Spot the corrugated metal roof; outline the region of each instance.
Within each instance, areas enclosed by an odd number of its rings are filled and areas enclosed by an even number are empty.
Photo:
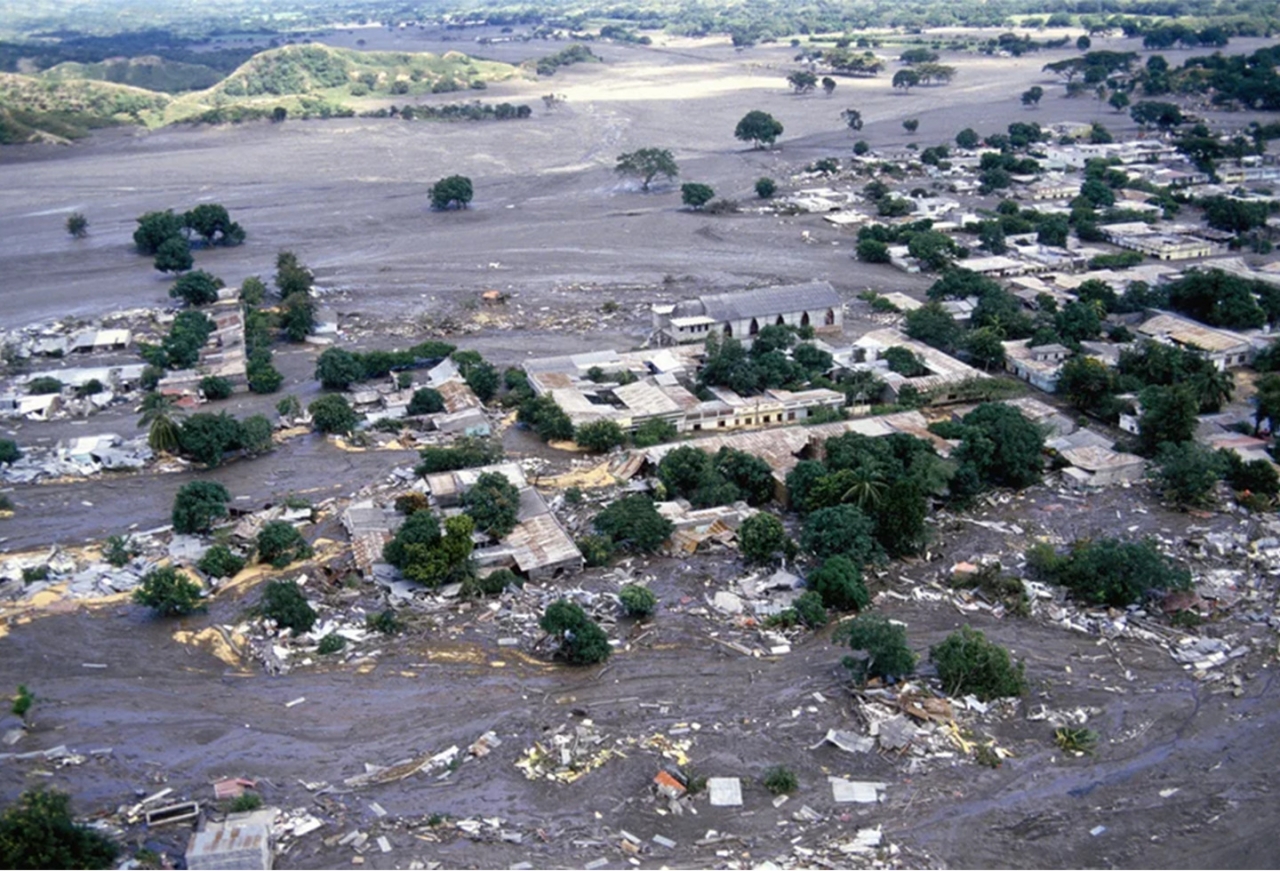
[[[804,284],[788,285],[723,294],[705,295],[699,297],[703,314],[718,321],[729,321],[756,317],[775,316],[779,314],[841,307],[840,298],[828,281],[814,281]]]

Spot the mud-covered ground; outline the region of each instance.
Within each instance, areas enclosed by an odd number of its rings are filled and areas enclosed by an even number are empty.
[[[728,619],[697,612],[705,596],[741,571],[732,552],[644,566],[663,604],[647,627],[621,622],[614,635],[637,639],[601,669],[571,670],[502,645],[495,623],[464,613],[418,620],[365,667],[328,665],[268,678],[251,661],[233,667],[172,633],[237,622],[256,596],[219,595],[208,613],[170,625],[131,605],[58,606],[0,637],[3,682],[36,690],[35,729],[12,750],[112,750],[60,770],[41,760],[0,760],[0,796],[39,784],[67,788],[82,813],[109,812],[163,786],[206,801],[211,780],[228,774],[260,778],[267,801],[288,809],[309,808],[327,823],[276,860],[281,867],[349,867],[353,852],[329,839],[356,828],[388,836],[393,852],[365,851],[364,867],[404,867],[415,859],[451,867],[580,866],[604,857],[612,867],[752,865],[847,838],[879,823],[906,864],[950,866],[1273,867],[1277,806],[1267,790],[1278,760],[1274,633],[1231,616],[1204,630],[1259,639],[1228,680],[1199,682],[1156,644],[1078,634],[1049,621],[960,612],[950,601],[915,601],[911,591],[961,558],[1023,551],[1035,533],[1074,536],[1130,528],[1181,540],[1191,525],[1235,529],[1237,516],[1163,515],[1137,487],[1078,502],[1041,487],[988,513],[1027,528],[1013,537],[950,520],[938,529],[930,560],[899,566],[874,584],[880,611],[905,622],[918,653],[968,621],[1025,659],[1033,692],[1009,715],[968,716],[967,725],[1015,754],[996,770],[963,758],[910,760],[814,746],[830,728],[856,728],[855,702],[827,629],[775,658],[747,657],[718,641],[734,637]],[[563,69],[551,80],[497,85],[482,95],[536,106],[527,123],[445,125],[365,119],[141,132],[112,130],[74,147],[0,149],[0,321],[16,324],[164,303],[168,284],[128,247],[135,217],[147,210],[221,201],[250,233],[243,248],[197,253],[197,264],[231,282],[272,271],[276,251],[288,247],[311,265],[358,348],[403,344],[476,317],[469,304],[485,288],[512,292],[507,319],[453,339],[505,365],[528,355],[635,345],[643,340],[648,302],[752,283],[826,278],[849,297],[866,288],[921,293],[929,280],[852,261],[852,237],[811,216],[702,216],[680,211],[676,184],[643,194],[611,171],[617,153],[646,145],[673,148],[685,179],[747,201],[757,176],[784,178],[809,160],[848,151],[840,109],[860,107],[873,148],[904,146],[901,119],[920,118],[920,146],[949,140],[962,126],[994,131],[1014,120],[1101,120],[1119,134],[1131,130],[1127,118],[1051,87],[1039,110],[1023,110],[1016,97],[1067,51],[1017,59],[945,58],[960,69],[954,85],[893,94],[887,79],[841,80],[834,97],[789,95],[781,72],[793,51],[781,46],[737,54],[726,46],[680,42],[649,49],[599,45],[608,63]],[[513,762],[547,732],[586,718],[611,738],[643,736],[697,722],[690,756],[701,773],[746,777],[744,806],[661,816],[648,784],[665,759],[637,750],[568,785],[526,780]],[[178,472],[16,488],[17,516],[0,524],[6,551],[164,525],[175,490],[192,475]],[[249,505],[298,492],[314,500],[353,493],[413,455],[345,452],[307,436],[267,456],[210,472]],[[385,764],[470,743],[492,728],[504,744],[443,780],[422,776],[354,793],[318,796],[299,781],[340,784],[370,763]],[[1063,757],[1047,724],[1024,716],[1038,703],[1057,709],[1095,708],[1088,724],[1102,735],[1095,757]],[[738,117],[759,107],[786,124],[781,150],[751,151],[731,138]],[[476,181],[475,205],[465,213],[429,213],[425,191],[436,178],[458,172]],[[887,783],[882,806],[833,805],[828,774]],[[457,820],[501,816],[520,844],[425,825],[435,813]],[[315,394],[310,348],[277,354],[292,393]],[[777,809],[757,780],[771,764],[796,771],[801,791]],[[67,422],[17,427],[18,440],[55,440],[86,429]],[[123,408],[91,419],[92,431],[134,432],[134,413]],[[380,607],[376,590],[328,587],[326,600]],[[90,237],[74,242],[61,228],[72,209],[89,216]],[[645,840],[651,852],[632,858],[617,846],[622,828]],[[151,843],[180,853],[185,834],[157,829]],[[275,402],[247,397],[224,406],[243,416]],[[618,582],[590,572],[581,585],[611,591]],[[547,112],[538,96],[553,89],[569,99]],[[801,804],[823,815],[819,823],[792,820]],[[623,308],[613,319],[596,314],[611,299]],[[650,844],[655,833],[678,842],[673,851]],[[1119,38],[1095,46],[1133,49]]]

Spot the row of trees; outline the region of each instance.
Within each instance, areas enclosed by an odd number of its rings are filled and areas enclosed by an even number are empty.
[[[241,244],[245,238],[245,232],[239,224],[231,220],[225,206],[205,202],[180,215],[171,210],[148,212],[137,219],[138,227],[132,236],[138,253],[154,257],[155,269],[164,272],[182,272],[191,268],[194,262],[190,250],[194,240],[205,246],[232,246]]]

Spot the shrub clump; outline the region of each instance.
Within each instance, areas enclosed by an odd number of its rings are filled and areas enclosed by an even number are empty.
[[[284,568],[296,560],[308,558],[314,553],[298,530],[288,522],[276,520],[264,525],[257,536],[258,559],[262,562],[267,562],[277,569]]]
[[[197,563],[197,568],[208,576],[216,578],[232,577],[240,572],[244,567],[246,563],[245,559],[234,552],[225,544],[216,544],[209,548]]]
[[[1050,545],[1037,544],[1028,552],[1028,563],[1032,570],[1047,580],[1067,587],[1075,598],[1085,603],[1123,607],[1141,601],[1152,589],[1185,590],[1191,588],[1191,576],[1189,571],[1164,557],[1150,538],[1136,543],[1109,539],[1075,541],[1066,554],[1057,554]]]
[[[796,792],[799,785],[797,776],[788,768],[779,765],[771,767],[766,773],[762,780],[763,785],[774,796]]]
[[[149,572],[134,593],[134,599],[137,603],[153,609],[161,616],[168,617],[185,616],[200,608],[201,586],[174,567],[164,567]]]
[[[810,573],[808,580],[809,587],[821,597],[822,604],[828,608],[843,611],[855,611],[865,609],[870,603],[870,596],[857,565],[845,556],[836,555],[826,559],[818,569]]]
[[[642,618],[650,616],[655,612],[657,604],[657,598],[652,591],[645,587],[634,584],[626,584],[619,590],[619,599],[627,615],[634,618]]]
[[[1022,663],[1014,663],[1006,649],[988,640],[981,631],[964,626],[930,649],[930,659],[936,666],[944,691],[951,695],[972,694],[985,701],[997,698],[1019,696],[1027,689]]]
[[[872,615],[860,615],[842,626],[832,638],[837,643],[846,644],[853,652],[842,660],[843,665],[850,670],[857,681],[864,682],[871,677],[893,681],[911,674],[915,668],[916,656],[908,646],[904,627],[880,616]]]
[[[347,639],[343,636],[333,633],[329,633],[320,640],[317,651],[319,655],[330,655],[342,651],[347,646]]]
[[[260,608],[263,616],[274,621],[278,626],[290,629],[293,635],[301,635],[311,630],[318,618],[318,614],[310,605],[297,583],[290,581],[272,581],[266,585],[261,599]]]

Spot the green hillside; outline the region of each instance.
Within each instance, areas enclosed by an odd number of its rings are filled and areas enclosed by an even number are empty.
[[[293,45],[258,53],[212,88],[181,96],[147,120],[154,125],[194,119],[221,120],[260,117],[278,105],[286,109],[291,117],[309,117],[351,113],[367,101],[392,97],[408,98],[425,94],[484,88],[488,82],[505,80],[521,74],[517,68],[507,64],[477,60],[453,51],[442,55],[428,53],[364,52],[318,45]]]
[[[154,91],[174,94],[211,88],[222,80],[222,74],[210,67],[168,60],[155,56],[144,56],[125,59],[121,58],[95,63],[68,62],[59,64],[43,72],[40,77],[55,81],[93,80],[122,84]]]
[[[52,81],[18,74],[0,73],[0,144],[47,140],[56,141],[83,137],[92,129],[120,124],[143,123],[146,116],[163,111],[171,98],[154,92],[118,84],[82,80],[70,81]]]

